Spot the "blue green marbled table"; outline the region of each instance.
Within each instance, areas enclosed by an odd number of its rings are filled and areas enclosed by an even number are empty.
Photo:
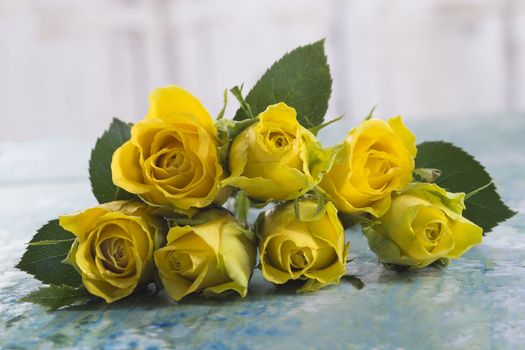
[[[263,348],[279,349],[312,348],[349,349],[390,348],[424,349],[517,349],[525,347],[525,139],[525,115],[515,115],[496,118],[465,118],[442,122],[407,122],[421,140],[447,139],[465,148],[487,166],[504,198],[519,214],[485,237],[484,242],[444,270],[430,268],[416,272],[396,273],[381,266],[367,248],[366,243],[358,231],[346,232],[352,244],[350,254],[357,257],[348,267],[349,272],[360,277],[366,286],[359,290],[347,282],[312,294],[296,295],[286,290],[277,290],[256,272],[248,297],[210,301],[196,296],[177,304],[160,295],[155,298],[132,298],[113,305],[97,304],[47,313],[41,306],[16,302],[24,294],[39,287],[39,283],[13,267],[23,252],[24,244],[44,222],[63,213],[72,212],[95,204],[86,177],[90,145],[69,140],[37,141],[26,143],[0,142],[0,349],[100,348],[105,349],[160,349],[169,348],[240,349]],[[323,138],[333,143],[342,136],[340,126],[324,131]]]

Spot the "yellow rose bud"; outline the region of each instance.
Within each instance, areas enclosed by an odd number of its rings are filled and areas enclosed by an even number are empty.
[[[345,237],[342,225],[337,216],[337,211],[334,205],[329,202],[323,207],[319,209],[317,201],[310,199],[301,199],[298,204],[299,219],[296,215],[295,202],[289,202],[279,205],[271,211],[260,217],[257,222],[257,233],[259,237],[259,250],[263,276],[268,280],[277,284],[282,284],[290,280],[303,279],[308,280],[302,290],[314,290],[329,284],[337,284],[346,271],[346,259],[349,245],[345,245]]]
[[[146,209],[143,205],[135,202],[115,201],[71,215],[60,216],[59,222],[62,227],[74,234],[76,238],[68,257],[68,262],[74,265],[81,274],[83,284],[90,293],[102,298],[108,303],[121,299],[131,294],[137,286],[149,282],[153,273],[153,257],[154,245],[157,238],[158,226],[152,217],[147,214]]]
[[[338,155],[330,171],[324,175],[320,185],[326,192],[339,210],[348,213],[355,213],[366,212],[378,217],[382,216],[390,206],[390,198],[393,191],[401,190],[411,181],[414,168],[414,158],[416,154],[415,137],[403,124],[402,119],[398,116],[385,122],[378,119],[371,119],[363,122],[357,127],[350,130],[344,142],[344,146]]]
[[[223,170],[219,162],[217,150],[218,141],[214,124],[209,114],[197,99],[185,90],[175,86],[170,86],[165,88],[157,89],[150,95],[151,106],[146,118],[134,125],[131,131],[131,139],[114,152],[112,166],[113,183],[129,192],[137,194],[149,204],[159,206],[171,205],[177,208],[185,210],[207,206],[214,200],[218,193],[220,181],[223,175]]]
[[[242,297],[246,296],[250,278],[254,268],[256,255],[256,248],[255,237],[253,233],[242,228],[238,222],[227,212],[220,210],[209,210],[196,215],[191,219],[197,224],[172,227],[169,231],[166,245],[155,252],[154,257],[162,283],[170,297],[178,301],[188,294],[201,291],[205,294],[218,294],[228,290],[233,290],[239,293]]]
[[[230,149],[229,161],[231,176],[222,181],[223,185],[229,185],[240,188],[246,192],[249,197],[262,201],[294,199],[300,196],[318,184],[324,172],[328,171],[334,156],[334,151],[324,150],[319,142],[312,133],[298,123],[295,110],[282,102],[270,106],[258,116],[259,120],[239,134],[234,140]]]
[[[416,183],[408,186],[402,193],[394,195],[390,208],[378,222],[364,228],[364,232],[369,242],[370,247],[384,263],[420,267],[424,267],[440,259],[457,259],[473,246],[480,243],[482,239],[482,228],[463,217],[462,212],[465,207],[464,202],[464,193],[449,193],[435,184]]]

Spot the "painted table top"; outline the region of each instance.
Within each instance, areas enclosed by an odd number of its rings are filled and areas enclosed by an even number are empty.
[[[241,349],[261,348],[282,349],[302,348],[361,349],[376,348],[380,349],[403,348],[411,349],[522,348],[525,343],[525,202],[525,115],[496,118],[465,118],[448,122],[408,122],[420,140],[446,139],[465,148],[487,166],[505,200],[519,214],[489,234],[484,241],[446,269],[429,268],[415,272],[397,273],[381,266],[369,250],[360,232],[348,230],[347,237],[351,242],[350,254],[357,257],[348,267],[349,272],[360,277],[366,286],[360,290],[348,283],[326,288],[317,293],[297,295],[289,290],[277,289],[255,274],[248,297],[212,300],[194,296],[178,304],[163,296],[130,299],[111,305],[100,303],[50,312],[39,306],[16,301],[39,286],[39,282],[14,268],[27,242],[38,228],[49,219],[95,205],[87,179],[87,163],[90,145],[70,140],[44,140],[22,143],[0,142],[0,349],[42,348],[162,349],[166,348]],[[342,136],[339,127],[326,130],[322,138],[333,143]]]

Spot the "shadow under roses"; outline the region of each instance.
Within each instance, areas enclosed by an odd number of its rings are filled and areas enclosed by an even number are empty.
[[[293,296],[299,298],[339,289],[343,285],[350,285],[344,291],[352,294],[352,291],[359,292],[375,285],[384,285],[411,284],[416,282],[416,280],[434,276],[437,273],[441,273],[443,269],[431,266],[422,271],[410,270],[397,270],[384,266],[378,262],[369,261],[377,267],[368,273],[363,275],[346,274],[342,277],[339,285],[328,286],[317,292],[311,293],[298,293],[297,291],[306,281],[298,280],[291,281],[282,285],[275,285],[262,279],[262,276],[250,285],[250,293],[244,298],[233,292],[210,297],[206,297],[200,294],[192,294],[187,296],[182,300],[178,302],[171,300],[164,290],[155,295],[149,295],[143,292],[131,295],[126,298],[114,303],[108,304],[101,299],[95,298],[84,304],[66,307],[52,312],[85,311],[93,312],[115,310],[139,310],[146,311],[197,305],[201,306],[220,307],[234,303],[249,303],[274,299],[279,296]]]
[[[305,284],[306,280],[293,280],[281,285],[275,285],[267,281],[262,277],[261,273],[258,269],[254,274],[250,287],[250,293],[244,298],[240,297],[236,292],[227,292],[222,294],[209,297],[197,293],[188,295],[180,301],[176,302],[170,299],[170,298],[164,289],[153,295],[149,294],[145,291],[138,292],[116,302],[108,304],[101,299],[95,298],[83,304],[69,306],[53,312],[84,311],[96,312],[115,310],[143,311],[164,309],[169,308],[181,308],[181,313],[186,306],[220,307],[227,306],[233,303],[246,303],[268,301],[280,296],[290,296],[299,298],[310,295],[312,296],[318,293],[298,293],[297,290]],[[359,290],[365,285],[359,277],[352,275],[345,275],[341,280],[341,284],[348,284],[353,286],[355,290]],[[340,286],[332,285],[322,289],[322,291],[335,290]]]

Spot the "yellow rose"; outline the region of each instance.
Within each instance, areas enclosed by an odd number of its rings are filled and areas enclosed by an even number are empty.
[[[259,121],[247,128],[234,139],[230,149],[229,161],[231,176],[222,181],[222,185],[230,185],[244,190],[249,197],[262,201],[294,199],[305,193],[319,183],[323,173],[327,171],[331,164],[335,152],[322,149],[321,145],[314,135],[298,123],[295,110],[282,102],[271,106],[258,115]]]
[[[384,263],[417,267],[424,267],[439,259],[454,259],[458,258],[473,246],[480,243],[482,239],[482,229],[462,216],[462,212],[465,207],[464,202],[464,193],[449,193],[435,184],[416,183],[408,186],[402,193],[394,195],[390,208],[378,222],[364,228],[364,232],[369,242],[370,247]]]
[[[170,205],[185,210],[195,207],[204,207],[210,204],[217,196],[223,171],[218,158],[217,149],[218,141],[214,124],[209,114],[197,99],[185,90],[175,86],[157,89],[150,95],[151,106],[146,118],[134,125],[131,131],[131,139],[115,151],[111,165],[114,184],[130,192],[137,194],[149,204],[159,206]]]
[[[166,245],[155,252],[154,257],[162,283],[170,297],[178,301],[188,294],[201,291],[205,294],[218,294],[228,290],[234,290],[244,297],[247,293],[248,284],[255,265],[256,249],[255,238],[253,233],[242,228],[238,222],[227,212],[220,210],[209,210],[195,215],[192,219],[196,224],[172,227],[169,231]]]
[[[151,280],[154,268],[153,261],[153,254],[155,242],[159,239],[158,226],[152,217],[147,214],[146,209],[143,205],[135,202],[115,201],[71,215],[60,216],[59,222],[62,227],[75,235],[76,239],[68,256],[68,260],[81,274],[83,284],[89,292],[104,299],[108,303],[121,299],[131,294],[137,286],[147,283]]]
[[[350,130],[344,142],[344,146],[338,155],[330,171],[324,175],[320,185],[326,192],[339,210],[348,213],[355,213],[366,212],[378,217],[382,216],[390,206],[390,196],[392,192],[402,189],[411,181],[414,168],[414,158],[416,154],[415,137],[403,124],[401,117],[394,117],[385,122],[378,119],[371,119],[363,122],[357,127]]]
[[[279,205],[271,211],[261,215],[257,222],[257,234],[259,238],[259,251],[263,277],[276,284],[282,284],[290,280],[308,279],[302,290],[315,290],[329,284],[337,284],[346,271],[346,259],[349,245],[345,245],[345,237],[342,225],[337,216],[337,211],[334,205],[328,201],[324,207],[320,208],[315,200],[302,198],[299,202],[299,218],[296,217],[294,202],[289,202]]]

